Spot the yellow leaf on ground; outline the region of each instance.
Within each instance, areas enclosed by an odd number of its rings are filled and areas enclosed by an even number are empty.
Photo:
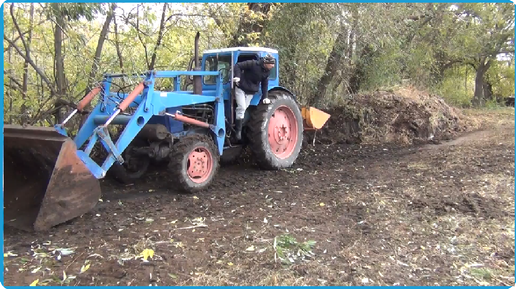
[[[149,257],[152,258],[154,254],[154,251],[151,249],[145,249],[142,253],[143,258],[146,262]]]
[[[29,286],[36,286],[38,284],[39,280],[40,279],[36,279],[36,280],[32,282]]]
[[[85,264],[87,265],[83,265],[80,270],[80,273],[84,273],[86,271],[90,268],[90,264]]]

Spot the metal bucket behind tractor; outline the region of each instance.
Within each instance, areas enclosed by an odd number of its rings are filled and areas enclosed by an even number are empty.
[[[98,181],[78,157],[76,153],[77,148],[73,140],[58,133],[53,128],[37,127],[27,127],[8,125],[4,125],[4,216],[5,224],[21,229],[41,231],[79,216],[91,210],[97,203],[101,195],[100,185]]]
[[[331,116],[329,114],[314,107],[302,107],[301,110],[302,115],[303,119],[303,125],[305,130],[317,130],[321,129]]]

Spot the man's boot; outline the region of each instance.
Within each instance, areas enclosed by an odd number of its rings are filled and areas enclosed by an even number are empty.
[[[235,122],[236,138],[239,141],[241,141],[241,136],[243,121],[242,119],[236,119]]]

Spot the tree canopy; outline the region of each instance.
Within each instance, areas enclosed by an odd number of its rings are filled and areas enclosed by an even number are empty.
[[[120,4],[108,3],[4,3],[4,122],[48,125],[55,122],[55,101],[77,102],[105,72],[140,72],[151,69],[185,70],[193,53],[195,32],[201,31],[200,50],[233,46],[264,46],[276,48],[280,53],[280,82],[298,94],[301,102],[322,106],[329,106],[352,94],[397,85],[413,85],[441,94],[452,104],[461,106],[480,105],[514,95],[514,5],[510,3],[404,3],[203,3],[187,4],[165,3]]]

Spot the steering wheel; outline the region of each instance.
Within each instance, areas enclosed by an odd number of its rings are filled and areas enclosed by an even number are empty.
[[[225,77],[223,72],[222,74],[223,78],[222,80],[224,85],[225,84],[230,81],[229,77],[230,73],[230,69],[226,67],[224,68],[222,68],[218,70],[219,74],[221,71],[225,71]]]

